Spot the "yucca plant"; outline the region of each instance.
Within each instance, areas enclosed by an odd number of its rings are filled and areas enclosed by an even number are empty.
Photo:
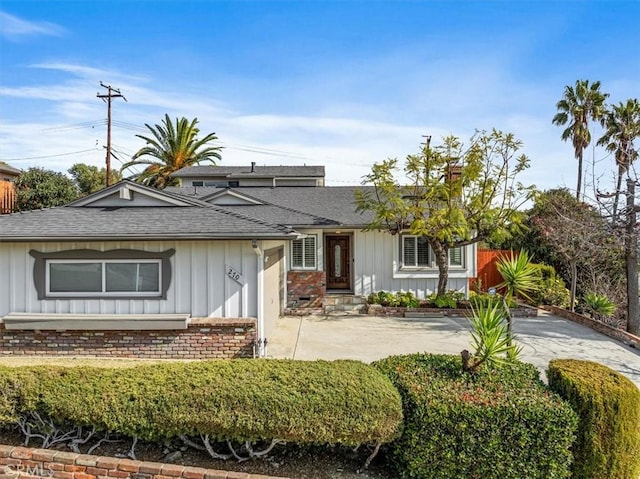
[[[588,311],[595,317],[599,319],[613,315],[616,308],[615,303],[610,300],[606,295],[591,292],[586,294],[584,298]]]
[[[510,360],[516,359],[520,353],[522,348],[513,344],[509,331],[506,314],[501,302],[492,304],[477,304],[472,310],[471,324],[472,328],[471,334],[474,351],[473,358],[466,350],[462,352],[463,368],[468,371],[475,371],[484,363],[495,365]]]
[[[540,284],[541,278],[539,268],[533,263],[526,250],[521,250],[518,255],[514,255],[513,251],[508,255],[501,256],[496,264],[498,271],[504,280],[498,286],[498,288],[505,288],[507,299],[513,299],[520,297],[531,301],[530,294],[537,290]]]

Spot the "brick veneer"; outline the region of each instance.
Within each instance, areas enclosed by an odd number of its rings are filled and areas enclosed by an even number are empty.
[[[198,318],[192,319],[187,329],[177,330],[139,331],[135,330],[111,331],[45,331],[7,330],[0,322],[0,355],[17,355],[88,356],[153,359],[203,359],[253,357],[256,334],[256,320],[251,318]]]
[[[209,469],[172,464],[167,464],[71,453],[67,452],[44,449],[37,449],[0,445],[0,479],[41,479],[55,478],[60,479],[111,479],[116,478],[139,479],[173,479],[177,478],[190,479],[287,479],[279,477]]]
[[[287,308],[321,308],[326,291],[326,272],[322,271],[289,271],[287,274]]]

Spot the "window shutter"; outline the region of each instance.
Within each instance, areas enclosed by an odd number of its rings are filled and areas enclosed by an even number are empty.
[[[403,264],[406,266],[416,266],[416,246],[415,237],[411,236],[404,236],[403,239]]]
[[[429,245],[427,241],[424,237],[416,237],[417,245],[417,266],[426,267],[430,266],[429,249]]]
[[[304,268],[316,268],[316,236],[310,236],[304,239]]]
[[[463,266],[463,258],[462,260],[463,252],[463,248],[461,247],[457,247],[455,248],[451,248],[449,251],[449,262],[451,266]]]
[[[296,267],[300,268],[303,267],[303,240],[292,240],[292,267]]]

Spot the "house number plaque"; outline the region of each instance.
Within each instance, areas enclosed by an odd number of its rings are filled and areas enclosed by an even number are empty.
[[[235,281],[240,284],[243,284],[243,275],[232,267],[232,266],[227,265],[226,268],[226,275]]]

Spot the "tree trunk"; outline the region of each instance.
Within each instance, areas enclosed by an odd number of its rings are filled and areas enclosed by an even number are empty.
[[[437,240],[430,244],[434,252],[437,266],[438,266],[439,274],[437,290],[437,297],[445,294],[447,290],[448,278],[448,249]]]
[[[581,193],[582,180],[583,158],[583,149],[581,149],[578,154],[577,161],[578,159],[578,171],[577,180],[576,199],[581,202],[581,197],[580,199]]]
[[[638,294],[638,270],[637,247],[637,238],[635,232],[636,221],[635,200],[635,184],[633,180],[627,179],[627,186],[626,200],[627,206],[627,221],[625,241],[626,272],[627,274],[627,331],[632,334],[636,335],[640,335],[639,299]]]
[[[576,287],[577,289],[577,264],[575,259],[570,260],[571,275],[571,279],[570,302],[570,311],[575,312]]]
[[[625,174],[621,165],[619,165],[618,169],[616,190],[614,197],[612,216],[612,221],[615,226],[617,222],[617,213],[619,201],[619,197],[621,190],[621,186],[622,176]]]

